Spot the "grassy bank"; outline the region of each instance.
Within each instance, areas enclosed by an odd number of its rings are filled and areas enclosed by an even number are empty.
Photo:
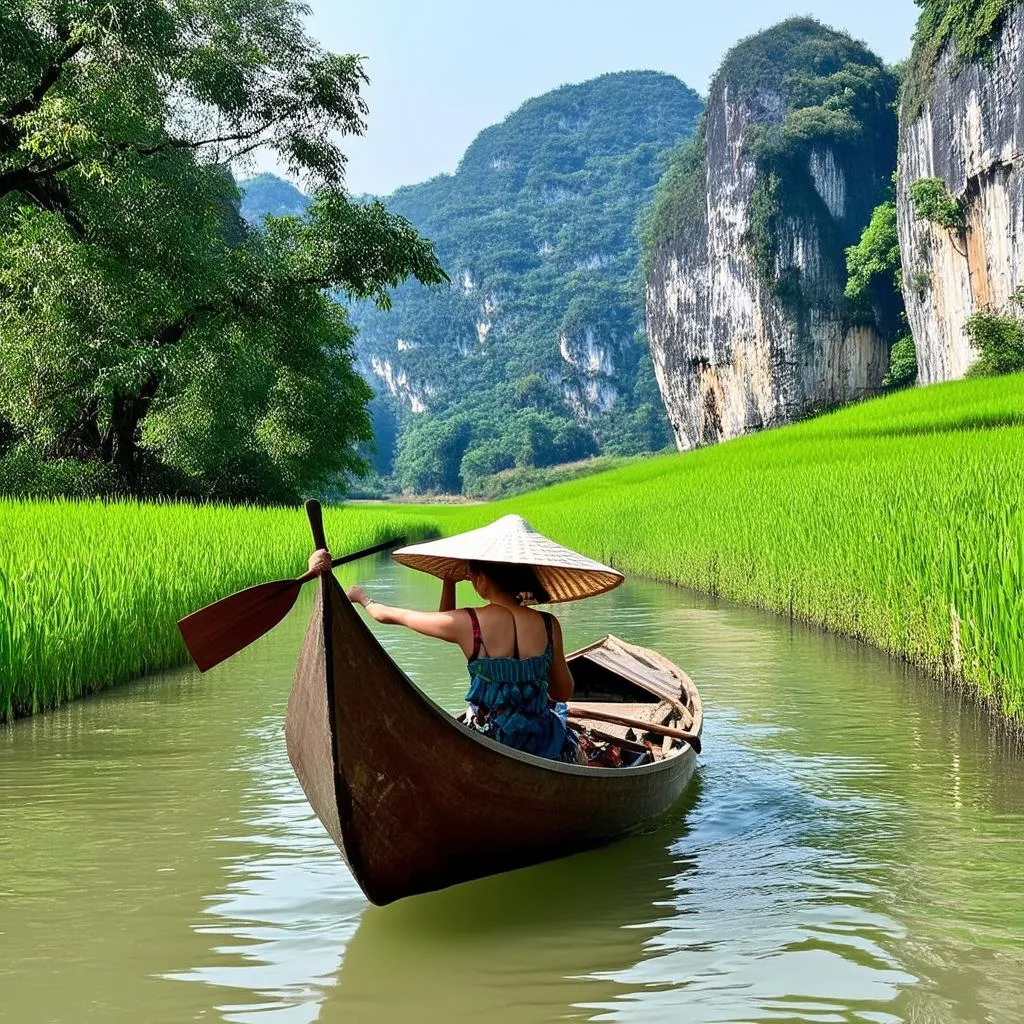
[[[294,510],[57,502],[0,502],[0,720],[37,711],[187,659],[175,623],[182,615],[244,586],[302,573],[310,548],[309,531],[302,514]],[[378,509],[346,508],[327,512],[325,526],[337,552],[362,548],[402,532],[421,537],[431,525],[415,515],[392,516]]]
[[[857,405],[805,423],[682,455],[666,455],[498,503],[474,506],[363,505],[329,512],[325,526],[335,552],[363,546],[395,533],[456,532],[517,510],[545,533],[624,569],[792,615],[866,641],[967,685],[1021,723],[1024,715],[1024,375],[933,386]],[[181,614],[247,584],[298,572],[308,552],[308,531],[299,511],[0,503],[0,714],[25,713],[182,659],[174,622]]]
[[[794,616],[868,642],[970,687],[1006,714],[1024,724],[1024,375],[937,385],[866,402],[817,419],[686,454],[666,456],[501,503],[476,508],[408,509],[408,515],[429,515],[446,534],[515,509],[539,529],[629,572],[666,580]]]

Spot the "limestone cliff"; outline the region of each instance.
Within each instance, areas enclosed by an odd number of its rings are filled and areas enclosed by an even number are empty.
[[[872,325],[852,323],[844,299],[846,246],[853,244],[885,191],[895,158],[894,81],[878,59],[848,37],[808,19],[794,19],[739,44],[726,58],[711,87],[705,121],[694,147],[667,177],[653,215],[647,281],[647,325],[655,371],[679,448],[685,449],[791,421],[816,409],[847,401],[878,390],[887,365],[888,345]]]
[[[951,40],[943,46],[932,68],[912,67],[912,73],[925,77],[923,97],[912,93],[904,102],[900,135],[897,209],[907,315],[915,341],[921,383],[961,378],[977,356],[964,333],[965,320],[976,310],[1001,308],[1021,281],[1024,262],[1024,54],[1024,5],[1019,5],[1007,14],[982,57],[966,64]],[[918,217],[908,194],[914,182],[927,178],[940,178],[963,210],[965,230],[948,229]]]

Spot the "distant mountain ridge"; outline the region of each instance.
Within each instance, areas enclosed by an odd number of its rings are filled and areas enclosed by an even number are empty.
[[[468,148],[455,173],[398,189],[384,201],[433,241],[452,280],[451,288],[430,290],[407,282],[396,291],[392,311],[361,304],[352,309],[361,368],[381,396],[375,411],[379,445],[398,435],[396,473],[404,487],[417,490],[461,490],[480,477],[516,465],[546,465],[603,451],[629,454],[666,445],[671,439],[643,340],[643,294],[636,224],[664,168],[664,155],[692,132],[703,107],[698,95],[671,75],[644,71],[609,74],[531,99],[499,123],[483,130]],[[265,175],[245,183],[244,216],[257,221],[266,212],[300,212],[302,193]],[[380,468],[392,469],[384,451]]]
[[[309,197],[291,183],[271,173],[265,172],[239,182],[244,194],[240,204],[240,213],[245,220],[251,223],[259,223],[266,215],[281,216],[289,215],[302,216],[309,204]]]

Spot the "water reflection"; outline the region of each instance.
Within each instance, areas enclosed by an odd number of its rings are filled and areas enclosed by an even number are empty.
[[[368,908],[346,951],[338,983],[326,1002],[320,1020],[327,1024],[343,1021],[502,1021],[587,1019],[582,1003],[613,998],[618,987],[611,974],[623,963],[637,960],[650,937],[674,911],[674,892],[687,889],[686,877],[692,869],[685,854],[671,852],[667,839],[686,835],[685,814],[699,796],[698,781],[669,821],[653,833],[603,849],[509,875],[502,875],[385,908]]]
[[[1024,772],[1019,752],[977,710],[875,652],[757,613],[710,604],[671,588],[635,582],[609,595],[560,612],[570,646],[609,631],[661,650],[695,675],[708,711],[704,761],[683,803],[650,833],[602,850],[382,908],[368,907],[305,802],[288,764],[280,726],[309,600],[271,637],[204,677],[176,672],[0,732],[0,1017],[18,1021],[180,1021],[285,1022],[506,1020],[743,1021],[1011,1021],[1024,1018]],[[465,667],[457,650],[392,629],[381,639],[421,685],[444,706],[457,707],[465,690]],[[438,596],[430,581],[384,563],[354,567],[378,598],[428,607]]]

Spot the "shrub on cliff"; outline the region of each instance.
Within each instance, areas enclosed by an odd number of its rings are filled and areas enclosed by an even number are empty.
[[[968,372],[969,377],[993,376],[1024,371],[1024,286],[1017,289],[1011,297],[1006,310],[999,312],[984,310],[975,313],[966,320],[964,331],[980,355]]]
[[[993,44],[1007,16],[1020,0],[914,0],[922,9],[914,35],[912,52],[903,84],[901,108],[903,118],[910,119],[918,115],[929,97],[938,60],[947,46],[952,46],[954,56],[951,70],[954,75],[970,63],[978,61],[986,62],[991,59]]]
[[[890,391],[896,391],[910,386],[917,382],[918,370],[916,351],[912,335],[907,334],[898,339],[891,347],[889,369],[883,380],[883,386]]]
[[[950,193],[944,180],[940,178],[923,178],[911,183],[909,191],[909,197],[914,209],[916,217],[934,223],[951,231],[961,232],[965,229],[965,214],[962,206]]]

